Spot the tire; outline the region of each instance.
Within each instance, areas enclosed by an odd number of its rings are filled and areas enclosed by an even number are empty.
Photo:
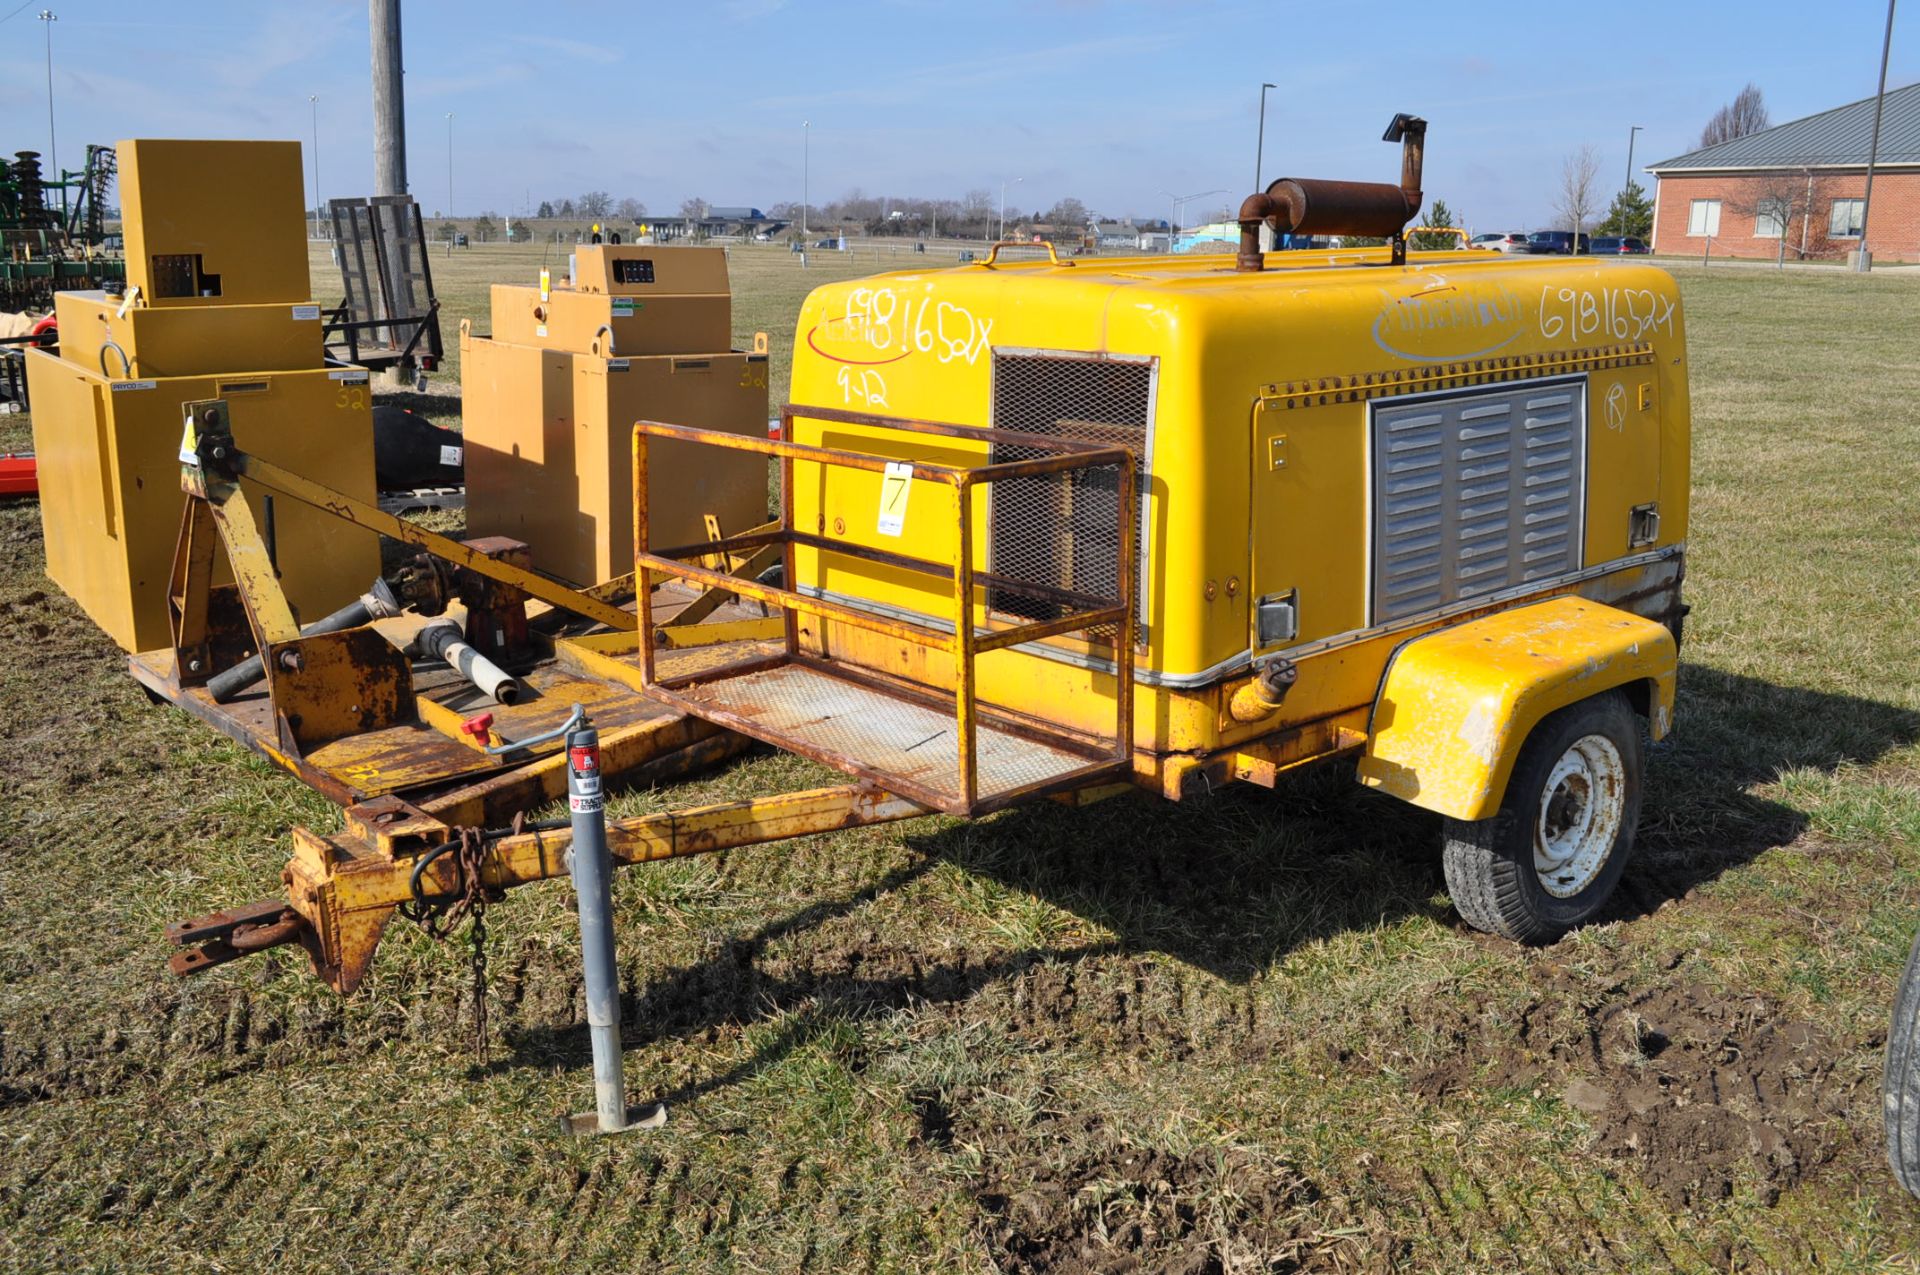
[[[1641,800],[1645,752],[1638,720],[1623,693],[1614,690],[1569,706],[1544,718],[1524,742],[1511,774],[1502,807],[1494,817],[1479,821],[1446,819],[1444,865],[1448,890],[1461,917],[1476,929],[1523,943],[1548,945],[1597,916],[1615,890],[1631,853]]]
[[[1896,995],[1888,1041],[1883,1083],[1883,1106],[1889,1162],[1897,1180],[1912,1194],[1920,1198],[1920,936],[1917,936]]]

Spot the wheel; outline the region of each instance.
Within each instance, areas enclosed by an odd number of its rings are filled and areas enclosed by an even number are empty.
[[[1890,1165],[1897,1179],[1910,1192],[1920,1197],[1920,936],[1917,936],[1896,995],[1888,1041],[1883,1083],[1883,1107]]]
[[[1524,743],[1511,774],[1501,809],[1494,817],[1482,821],[1446,820],[1445,877],[1457,911],[1474,928],[1525,943],[1548,944],[1595,917],[1616,888],[1630,854],[1640,806],[1644,753],[1638,721],[1624,695],[1615,690],[1569,706],[1544,718]]]

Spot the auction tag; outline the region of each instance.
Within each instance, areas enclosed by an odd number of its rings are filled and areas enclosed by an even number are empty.
[[[551,286],[551,276],[550,269],[543,266],[539,274],[539,293],[540,299],[543,303],[550,300]]]
[[[912,465],[905,462],[888,462],[883,473],[877,530],[879,534],[897,537],[902,536],[912,477]]]
[[[463,465],[463,446],[447,445],[442,445],[439,450],[440,454],[440,462],[443,466],[456,467]]]
[[[321,316],[321,310],[317,303],[291,306],[291,318],[295,321],[318,321]]]
[[[200,463],[197,454],[197,433],[193,417],[190,413],[186,418],[179,449],[178,458],[180,463],[197,467]]]

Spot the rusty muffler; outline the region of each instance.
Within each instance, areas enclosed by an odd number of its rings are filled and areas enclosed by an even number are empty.
[[[1281,234],[1317,234],[1383,237],[1393,243],[1395,263],[1404,262],[1404,227],[1417,214],[1423,201],[1422,176],[1426,120],[1403,113],[1395,115],[1382,140],[1403,144],[1401,181],[1399,185],[1305,178],[1281,178],[1244,201],[1237,216],[1242,234],[1235,268],[1242,272],[1259,272],[1265,267],[1259,244],[1259,228],[1264,224]]]

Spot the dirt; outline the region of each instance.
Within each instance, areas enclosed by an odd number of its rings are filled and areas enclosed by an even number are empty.
[[[1589,977],[1551,969],[1542,988],[1515,1019],[1464,1010],[1448,1034],[1458,1050],[1413,1077],[1414,1090],[1435,1101],[1466,1091],[1513,1089],[1558,1099],[1586,1116],[1593,1127],[1591,1149],[1638,1172],[1673,1204],[1682,1207],[1730,1196],[1742,1180],[1754,1181],[1767,1204],[1812,1171],[1860,1149],[1860,1139],[1846,1119],[1863,1079],[1838,1071],[1839,1059],[1873,1042],[1838,1043],[1810,1022],[1782,1017],[1778,1007],[1759,996],[1731,996],[1697,982],[1677,979],[1638,991],[1619,986],[1596,989]]]
[[[1146,1271],[1204,1275],[1244,1271],[1288,1271],[1331,1266],[1342,1237],[1326,1235],[1316,1220],[1323,1193],[1284,1161],[1262,1159],[1244,1150],[1203,1147],[1181,1154],[1125,1144],[1094,1120],[1044,1120],[1026,1139],[1028,1156],[1005,1159],[1027,1172],[993,1173],[975,1182],[980,1234],[1003,1271],[1024,1275]],[[1054,1164],[1040,1148],[1048,1144],[1084,1149]],[[1003,1141],[994,1131],[969,1129],[961,1122],[960,1140]],[[931,1112],[935,1127],[952,1124],[954,1116],[940,1108]]]

